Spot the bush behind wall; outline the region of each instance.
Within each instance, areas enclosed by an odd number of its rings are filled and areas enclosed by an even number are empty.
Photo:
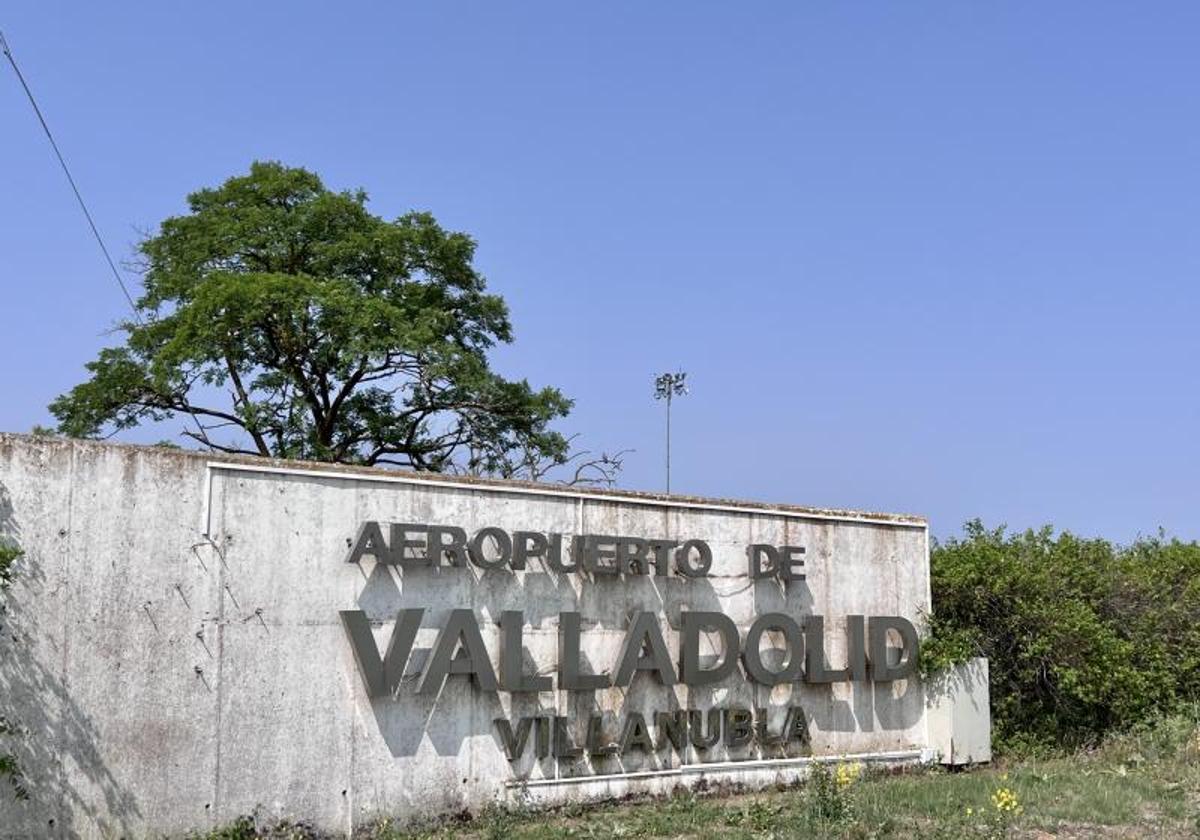
[[[993,735],[999,750],[1085,746],[1159,714],[1177,712],[1200,699],[1200,545],[1163,537],[1140,538],[1128,547],[1045,528],[1010,534],[1002,527],[990,530],[977,520],[967,523],[962,537],[935,544],[931,556],[934,615],[931,622],[933,637],[925,647],[929,667],[980,655],[990,659]]]

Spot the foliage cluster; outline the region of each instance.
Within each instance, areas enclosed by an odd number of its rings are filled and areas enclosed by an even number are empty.
[[[27,799],[28,794],[16,756],[8,752],[0,751],[0,779],[7,780],[15,797],[20,800]],[[0,619],[4,613],[3,597],[13,579],[15,563],[22,553],[17,546],[0,541]],[[17,734],[17,725],[0,710],[0,738]]]
[[[487,288],[474,263],[475,243],[468,235],[443,229],[429,213],[410,212],[390,221],[369,212],[364,191],[333,192],[309,171],[266,162],[253,164],[249,173],[188,196],[188,214],[169,218],[139,246],[145,285],[133,318],[119,325],[125,339],[86,366],[91,377],[51,404],[62,434],[79,437],[106,435],[145,423],[179,418],[189,425],[180,433],[209,449],[255,455],[537,478],[540,471],[569,462],[569,441],[550,426],[569,411],[573,403],[555,388],[532,388],[526,380],[509,380],[490,369],[488,351],[513,339],[507,306]]]
[[[0,596],[4,593],[12,582],[13,574],[13,566],[22,553],[20,549],[13,545],[7,544],[0,542]],[[2,612],[2,607],[0,607],[0,612]]]
[[[1041,749],[1095,744],[1107,733],[1123,731],[1156,715],[1173,713],[1200,699],[1200,544],[1159,537],[1139,539],[1127,547],[1046,528],[1018,533],[986,528],[978,520],[966,524],[964,536],[936,545],[932,553],[933,636],[924,649],[928,665],[935,666],[981,654],[989,659],[994,738],[1001,749]]]

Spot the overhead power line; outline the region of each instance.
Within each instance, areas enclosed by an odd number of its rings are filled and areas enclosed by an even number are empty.
[[[0,47],[15,73],[33,109],[65,175],[90,228],[117,283],[130,306],[136,320],[141,321],[137,307],[100,233],[40,108],[14,57],[2,32],[0,32]]]

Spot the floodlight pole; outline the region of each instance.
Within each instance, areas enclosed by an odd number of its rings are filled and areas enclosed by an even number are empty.
[[[672,395],[668,392],[666,399],[666,493],[670,495],[670,476],[671,454],[671,415]]]
[[[670,451],[671,435],[671,410],[673,397],[677,395],[686,395],[688,391],[685,382],[687,373],[680,371],[675,373],[666,372],[656,377],[655,382],[655,399],[666,399],[666,492],[670,494],[670,475],[671,455]]]

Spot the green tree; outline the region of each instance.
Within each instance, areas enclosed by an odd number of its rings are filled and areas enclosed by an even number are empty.
[[[527,381],[509,381],[489,369],[487,350],[513,336],[503,299],[485,292],[485,281],[472,264],[476,245],[467,234],[445,231],[429,213],[411,212],[390,222],[367,211],[365,192],[331,192],[313,172],[260,161],[247,174],[189,195],[189,213],[168,219],[140,245],[144,285],[134,318],[119,325],[124,344],[103,350],[87,367],[91,377],[51,403],[62,434],[88,438],[178,416],[188,423],[182,434],[211,449],[234,453],[513,476],[569,461],[569,442],[549,425],[569,412],[572,403],[555,388],[533,389]]]

